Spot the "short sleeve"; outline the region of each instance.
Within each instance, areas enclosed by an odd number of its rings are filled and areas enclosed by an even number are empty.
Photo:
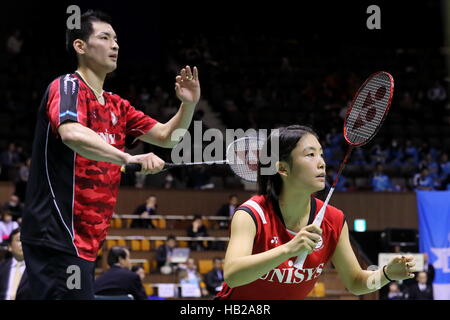
[[[142,111],[137,110],[132,106],[130,104],[128,100],[123,100],[124,105],[126,114],[126,135],[130,135],[136,138],[148,132],[157,122],[156,120],[149,116],[144,114]]]
[[[60,77],[52,82],[49,87],[47,106],[47,115],[53,131],[56,132],[60,125],[67,121],[71,121],[78,122],[86,126],[86,106],[85,102],[80,99],[80,93],[79,80],[68,73],[67,75]]]

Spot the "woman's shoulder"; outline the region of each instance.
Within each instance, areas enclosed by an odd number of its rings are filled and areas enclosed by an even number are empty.
[[[251,206],[255,204],[265,207],[267,204],[268,203],[267,196],[263,195],[254,195],[239,205],[238,207],[245,206]]]

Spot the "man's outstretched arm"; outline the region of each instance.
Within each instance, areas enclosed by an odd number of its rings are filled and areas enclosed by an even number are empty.
[[[142,141],[163,147],[172,148],[180,141],[178,140],[172,141],[171,136],[175,129],[185,129],[187,130],[192,120],[196,105],[200,98],[200,85],[198,77],[198,71],[195,66],[191,72],[191,67],[187,66],[183,68],[180,73],[176,78],[175,89],[177,97],[181,100],[181,105],[177,113],[166,123],[158,123],[151,128],[148,132],[138,137]]]
[[[122,151],[107,143],[94,131],[77,122],[66,122],[59,126],[58,131],[64,144],[70,148],[75,152],[88,159],[99,161],[103,161],[121,165],[132,163],[140,163],[142,166],[142,173],[156,173],[163,169],[164,165],[164,161],[152,153],[132,156],[129,154]]]

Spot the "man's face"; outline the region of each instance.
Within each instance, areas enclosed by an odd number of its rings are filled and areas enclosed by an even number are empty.
[[[136,272],[139,276],[142,282],[145,278],[145,272],[143,268],[139,268]]]
[[[123,258],[119,258],[119,263],[121,267],[127,269],[131,269],[132,265],[130,259],[130,252],[128,250],[124,250],[126,251],[126,257],[124,260]]]
[[[155,206],[157,202],[157,201],[156,197],[152,196],[148,198],[147,201],[147,205],[151,206]]]
[[[171,248],[174,248],[176,245],[176,241],[174,239],[170,239],[167,241],[167,245]]]
[[[12,205],[17,205],[19,203],[19,199],[18,196],[14,195],[13,194],[10,198],[9,204],[10,203]]]
[[[20,231],[13,236],[13,237],[10,244],[9,245],[10,250],[16,260],[21,261],[25,260],[24,259],[21,241],[20,240]]]
[[[214,268],[217,269],[222,269],[222,260],[218,259],[217,259],[215,260],[214,261]]]
[[[102,22],[92,22],[93,31],[84,47],[84,54],[83,56],[84,60],[88,65],[93,66],[94,69],[99,68],[108,73],[114,71],[117,67],[117,63],[119,46],[117,42],[117,37],[114,30],[110,24]]]
[[[190,269],[194,269],[196,268],[195,264],[195,260],[191,258],[190,257],[187,261],[187,267]]]
[[[238,197],[234,196],[232,197],[231,197],[230,201],[230,205],[235,206],[237,206],[238,202]]]
[[[424,272],[420,272],[417,277],[417,279],[418,283],[422,284],[426,284],[427,282],[427,274]]]

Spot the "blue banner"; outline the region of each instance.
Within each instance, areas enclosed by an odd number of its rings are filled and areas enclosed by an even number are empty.
[[[420,252],[428,253],[429,259],[429,263],[433,265],[435,269],[435,278],[433,283],[435,299],[444,300],[450,300],[450,206],[450,191],[416,191],[419,221],[419,246]]]

